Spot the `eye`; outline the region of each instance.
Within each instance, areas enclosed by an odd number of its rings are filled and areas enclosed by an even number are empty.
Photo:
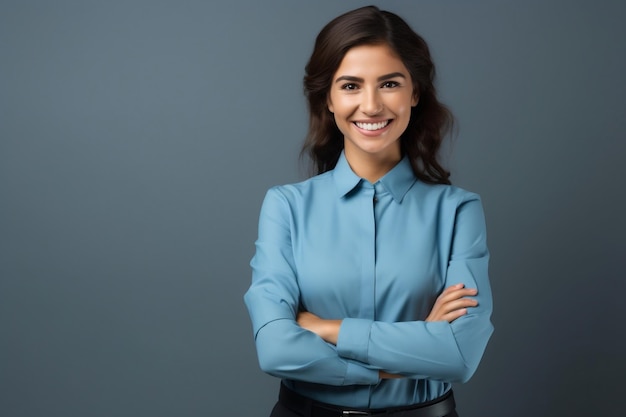
[[[345,83],[347,84],[343,84],[341,87],[342,90],[349,90],[347,91],[357,90],[358,88],[357,84],[353,83]]]
[[[399,82],[395,81],[386,81],[380,86],[383,88],[394,88],[399,86],[400,85]]]

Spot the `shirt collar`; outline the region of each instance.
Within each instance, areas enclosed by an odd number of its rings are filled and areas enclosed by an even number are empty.
[[[363,180],[353,172],[345,157],[344,151],[342,151],[335,167],[332,172],[338,194],[339,197],[343,197],[354,189]]]
[[[411,165],[406,155],[400,162],[378,181],[389,191],[396,202],[400,203],[408,190],[409,190],[416,180],[412,170]],[[333,171],[333,176],[339,197],[343,197],[349,193],[363,181],[367,181],[358,176],[353,172],[346,159],[343,150]]]

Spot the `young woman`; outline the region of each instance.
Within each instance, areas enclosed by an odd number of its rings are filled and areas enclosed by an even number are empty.
[[[282,379],[279,400],[271,415],[275,417],[298,416],[384,415],[408,417],[457,416],[450,382],[468,380],[476,369],[493,329],[490,319],[492,304],[487,271],[488,259],[483,211],[478,195],[450,186],[449,174],[437,160],[439,148],[452,116],[437,100],[433,84],[434,70],[427,45],[400,17],[372,6],[351,11],[331,21],[319,34],[303,80],[310,110],[310,126],[305,148],[317,167],[318,175],[298,184],[275,187],[268,191],[261,210],[252,282],[244,298],[251,317],[260,365],[264,371]]]

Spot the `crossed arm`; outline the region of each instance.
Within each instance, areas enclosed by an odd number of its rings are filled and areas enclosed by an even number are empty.
[[[419,379],[427,378],[444,381],[466,381],[476,369],[493,329],[490,321],[491,309],[491,294],[487,271],[489,254],[486,247],[482,207],[478,199],[469,200],[456,210],[455,236],[445,275],[446,289],[439,295],[426,318],[422,320],[401,322],[383,322],[360,318],[346,317],[341,320],[325,320],[309,312],[299,312],[300,296],[291,244],[289,219],[290,211],[288,204],[279,193],[268,193],[262,212],[256,253],[251,264],[253,268],[253,284],[244,297],[251,315],[260,366],[266,372],[277,377],[331,385],[370,385],[378,383],[381,378],[404,377]]]
[[[426,319],[424,321],[428,322],[443,321],[450,323],[467,313],[467,308],[476,307],[479,303],[473,298],[469,298],[477,294],[477,290],[473,288],[465,288],[464,284],[457,284],[447,288],[440,294]],[[314,333],[327,342],[336,345],[338,340],[342,322],[342,320],[329,320],[323,319],[310,312],[303,311],[297,314],[297,322],[300,327]],[[389,378],[401,378],[402,375],[389,373],[381,370],[379,373],[379,377],[384,379]]]

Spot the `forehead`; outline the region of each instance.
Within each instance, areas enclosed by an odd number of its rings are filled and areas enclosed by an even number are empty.
[[[386,44],[378,45],[362,45],[350,48],[343,58],[335,74],[335,78],[344,75],[357,75],[363,78],[367,77],[368,75],[376,77],[385,74],[395,72],[400,72],[407,76],[409,75],[408,71],[399,56]]]

